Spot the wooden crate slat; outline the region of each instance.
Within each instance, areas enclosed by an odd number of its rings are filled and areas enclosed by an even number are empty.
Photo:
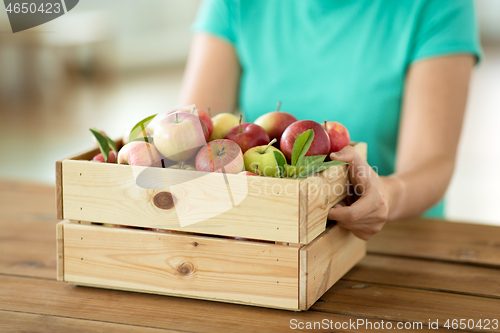
[[[308,184],[308,192],[307,209],[308,213],[306,225],[305,227],[307,231],[306,236],[302,243],[307,244],[312,241],[325,230],[329,210],[337,203],[344,199],[347,195],[347,177],[337,177],[335,180],[322,177],[311,177],[306,181]],[[334,193],[335,189],[338,189],[339,187],[343,189],[343,194],[338,195]],[[343,166],[341,167],[331,167],[338,172],[347,168]]]
[[[500,272],[498,268],[459,264],[455,263],[396,257],[391,256],[370,254],[346,274],[343,279],[367,283],[375,283],[412,288],[468,294],[485,297],[500,298]]]
[[[100,153],[100,149],[96,146],[87,149],[77,153],[69,156],[63,159],[56,161],[55,165],[56,175],[56,209],[57,219],[60,220],[64,219],[63,189],[63,175],[62,164],[64,160],[83,160],[90,161],[96,155]],[[114,140],[118,150],[123,146],[122,138]]]
[[[56,171],[56,211],[57,219],[61,221],[64,217],[63,210],[63,196],[62,169],[62,161],[56,161],[55,167]]]
[[[57,280],[60,281],[64,281],[64,229],[63,231],[64,225],[68,223],[68,221],[61,221],[63,222],[59,222],[56,226],[56,228],[57,254],[56,252],[57,258]]]
[[[68,282],[78,284],[208,299],[245,303],[251,305],[259,305],[291,309],[298,309],[298,248],[257,242],[246,242],[208,237],[140,231],[140,230],[68,223],[64,225],[64,279]]]
[[[426,323],[438,319],[441,328],[449,318],[449,320],[458,319],[473,319],[475,323],[485,319],[498,319],[500,307],[498,299],[493,299],[473,296],[439,292],[372,284],[366,284],[357,282],[340,280],[326,294],[321,297],[321,301],[314,304],[311,309],[318,311],[348,315],[357,315],[361,314],[365,317],[374,317],[382,319],[402,321],[420,321]],[[468,331],[485,331],[475,327]],[[500,328],[488,330],[490,332],[500,332]]]
[[[304,310],[310,307],[315,302],[335,283],[359,261],[366,255],[366,242],[356,237],[349,231],[338,226],[331,226],[323,234],[308,245],[301,248],[301,259],[305,257],[306,263],[301,263],[301,269],[307,277],[305,300],[300,300]]]
[[[437,259],[458,262],[463,262],[482,265],[500,266],[500,258],[497,253],[500,245],[500,228],[493,226],[465,224],[434,219],[412,219],[414,220],[399,221],[386,223],[382,231],[374,236],[368,244],[368,252],[376,254],[385,254],[421,258]]]
[[[159,228],[164,228],[189,232],[212,234],[278,241],[293,243],[298,243],[298,181],[265,177],[249,177],[229,174],[225,175],[230,185],[233,198],[237,195],[241,198],[248,191],[241,203],[205,221],[181,227],[178,217],[178,208],[183,214],[197,207],[188,206],[193,199],[204,204],[203,208],[218,209],[221,203],[218,198],[229,195],[226,184],[222,178],[222,174],[193,172],[181,170],[135,167],[140,169],[147,169],[147,174],[140,179],[151,188],[137,187],[134,173],[129,166],[78,161],[64,160],[63,164],[64,200],[64,218],[69,219]],[[161,192],[169,192],[172,183],[183,185],[176,188],[177,193],[172,193],[174,200],[179,199],[175,204],[167,209],[158,208],[155,204],[155,196]],[[196,183],[182,182],[186,177],[191,178],[193,174],[204,175]],[[199,210],[200,221],[204,216],[204,212]],[[199,186],[202,181],[206,186]],[[226,206],[233,203],[226,201]]]
[[[217,174],[192,171],[136,167],[112,164],[86,162],[98,152],[96,147],[56,162],[57,196],[57,213],[59,218],[107,223],[122,223],[126,225],[162,228],[197,233],[232,236],[268,240],[283,243],[308,244],[326,229],[326,217],[330,208],[345,197],[347,179],[346,166],[333,167],[320,174],[304,180]],[[352,143],[353,147],[366,159],[366,143]],[[158,206],[162,202],[168,202],[168,206]],[[241,179],[247,179],[243,187]],[[117,147],[123,143],[117,140]],[[137,181],[139,173],[141,181]]]

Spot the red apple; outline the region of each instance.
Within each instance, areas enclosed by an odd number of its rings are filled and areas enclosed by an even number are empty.
[[[249,149],[253,147],[267,144],[270,140],[268,135],[265,130],[261,127],[252,123],[247,123],[241,124],[242,116],[240,115],[239,121],[239,125],[232,128],[226,135],[225,139],[231,140],[237,143],[240,147],[243,153],[244,153]]]
[[[116,163],[117,159],[117,155],[115,151],[110,151],[108,155],[108,163]],[[104,164],[105,160],[104,157],[102,153],[100,153],[93,157],[92,161],[103,162]]]
[[[168,159],[174,161],[183,161],[187,160],[195,155],[201,147],[205,145],[208,139],[208,131],[204,122],[197,116],[193,114],[180,112],[175,112],[162,119],[155,127],[153,137],[155,145],[159,152]]]
[[[212,133],[213,129],[213,124],[211,118],[208,113],[202,110],[196,109],[192,110],[176,110],[169,113],[180,112],[187,113],[191,113],[198,116],[201,120],[202,119],[206,126],[209,134],[209,138]]]
[[[208,143],[200,150],[196,156],[196,170],[210,172],[229,173],[236,174],[241,172],[244,167],[243,155],[241,149],[238,144],[230,140],[224,139],[217,139]]]
[[[202,110],[196,110],[195,113],[196,114],[202,119],[207,127],[207,128],[209,135],[208,134],[209,138],[212,133],[213,129],[213,124],[209,115],[209,114]]]
[[[301,120],[303,121],[298,121],[292,124],[286,129],[281,138],[280,148],[289,162],[291,158],[293,146],[298,136],[309,129],[313,129],[315,135],[311,145],[305,156],[320,155],[327,155],[330,151],[330,140],[326,131],[319,123],[308,120]]]
[[[161,167],[161,157],[154,145],[143,141],[134,141],[130,142],[121,148],[118,154],[118,163],[128,165],[142,166]]]
[[[283,133],[288,126],[297,121],[297,118],[292,115],[288,113],[279,111],[279,108],[281,104],[279,101],[277,106],[276,111],[267,113],[261,116],[254,121],[254,123],[262,127],[267,133],[270,139],[276,138],[279,145],[280,140]]]
[[[350,144],[350,135],[348,131],[345,126],[338,122],[333,121],[327,122],[325,119],[324,126],[329,136],[330,140],[330,153],[339,151],[345,147]]]

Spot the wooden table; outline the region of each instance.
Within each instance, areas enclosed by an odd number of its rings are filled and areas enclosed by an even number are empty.
[[[464,331],[482,331],[476,325],[479,320],[500,320],[500,228],[496,227],[420,219],[390,223],[368,243],[369,255],[334,286],[307,312],[293,312],[172,297],[73,286],[56,280],[55,197],[54,187],[4,181],[0,182],[0,332],[204,332],[289,332],[296,325],[323,321],[334,327],[335,323],[344,323],[345,329],[328,329],[319,331],[354,332],[383,331],[375,326],[391,324],[395,332],[398,322],[423,322],[423,329],[417,331],[427,331],[429,322],[439,322],[439,329],[431,331],[449,331],[445,326],[448,319],[451,327],[453,319],[474,320],[475,326]],[[345,326],[351,321],[363,320],[371,322],[373,330],[363,324],[358,327]],[[488,332],[500,332],[500,327],[490,323]]]

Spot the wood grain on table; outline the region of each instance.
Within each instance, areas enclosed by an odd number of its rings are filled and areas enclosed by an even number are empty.
[[[291,332],[290,320],[294,319],[298,322],[319,322],[323,321],[346,322],[362,319],[372,323],[391,322],[395,329],[397,322],[423,322],[423,329],[417,331],[450,331],[443,326],[447,319],[473,319],[476,323],[481,319],[500,319],[500,228],[495,227],[421,219],[389,223],[368,244],[369,255],[350,271],[306,312],[294,312],[173,297],[73,286],[56,280],[56,229],[55,188],[48,186],[0,181],[0,332],[191,332]],[[337,332],[373,332],[381,330],[348,327]],[[440,330],[428,330],[428,321],[439,320]],[[482,331],[478,326],[464,331]],[[500,332],[498,328],[486,332]]]

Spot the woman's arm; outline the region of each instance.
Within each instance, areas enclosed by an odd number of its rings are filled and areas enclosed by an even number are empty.
[[[201,33],[194,36],[191,46],[181,89],[179,104],[183,105],[196,104],[197,108],[205,110],[210,107],[212,116],[221,112],[231,112],[236,108],[237,104],[239,83],[241,71],[236,52],[232,44],[222,39],[206,34]]]
[[[409,69],[407,74],[398,143],[396,167],[395,173],[388,177],[379,177],[351,147],[344,148],[339,155],[332,155],[332,159],[348,162],[351,170],[351,183],[360,184],[364,191],[360,198],[350,206],[336,206],[329,211],[329,218],[337,221],[340,226],[352,230],[355,235],[363,239],[368,239],[383,228],[385,221],[420,215],[439,201],[445,193],[452,175],[466,102],[470,77],[475,59],[472,55],[454,55],[427,59],[414,63]],[[363,168],[367,173],[359,173]]]

